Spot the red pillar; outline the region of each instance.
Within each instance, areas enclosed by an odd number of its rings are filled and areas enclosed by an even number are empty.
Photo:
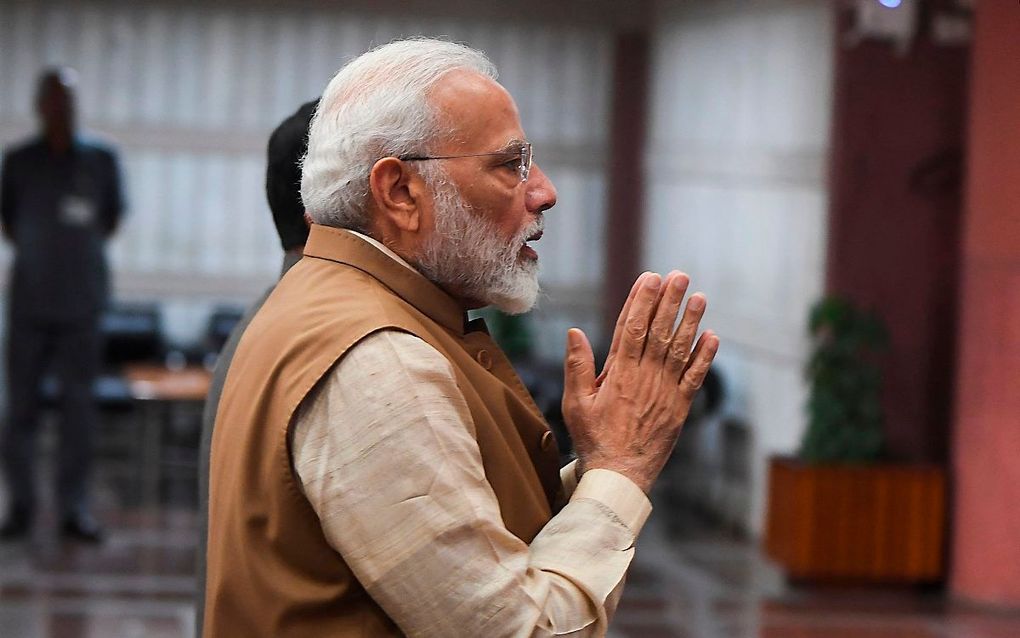
[[[1015,1],[979,0],[972,57],[967,190],[965,208],[955,424],[953,450],[955,477],[954,529],[951,588],[956,597],[1020,608],[1020,7]]]
[[[965,141],[968,49],[934,43],[925,27],[904,55],[887,42],[869,39],[854,46],[837,44],[831,165],[827,290],[879,311],[890,331],[890,352],[883,358],[885,430],[889,455],[901,461],[947,463],[955,352],[957,284],[959,265],[963,148]],[[839,14],[840,39],[850,25],[853,6],[847,5]]]
[[[603,292],[603,333],[607,345],[612,336],[616,320],[640,266],[643,227],[644,157],[647,128],[650,40],[646,31],[617,34],[615,42],[608,170],[608,203],[605,240],[606,265]]]

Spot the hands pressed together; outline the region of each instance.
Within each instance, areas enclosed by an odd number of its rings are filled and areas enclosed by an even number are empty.
[[[609,355],[601,373],[597,376],[592,348],[583,332],[575,328],[568,331],[565,364],[565,386],[562,410],[578,456],[578,474],[597,468],[613,470],[627,477],[648,493],[669,457],[698,390],[701,386],[719,346],[719,338],[709,330],[696,339],[707,301],[701,293],[694,293],[688,300],[678,327],[674,328],[690,280],[686,274],[672,271],[664,279],[657,273],[644,273],[635,281],[617,322]]]

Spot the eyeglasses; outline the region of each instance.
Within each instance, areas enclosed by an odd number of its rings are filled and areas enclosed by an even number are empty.
[[[495,152],[442,156],[414,156],[406,155],[397,157],[403,161],[420,161],[454,159],[472,157],[501,156],[514,157],[518,163],[516,168],[521,182],[526,182],[529,176],[533,161],[532,144],[529,142],[523,142],[518,148],[499,151]]]

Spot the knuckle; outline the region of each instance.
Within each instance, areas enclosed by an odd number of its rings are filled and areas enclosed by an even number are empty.
[[[644,341],[647,337],[648,332],[647,330],[647,326],[642,323],[636,322],[628,322],[625,329],[627,337],[636,341]]]
[[[689,360],[690,354],[688,348],[681,344],[676,342],[674,342],[671,347],[670,352],[671,356],[676,362],[685,364]]]
[[[674,346],[671,350],[670,356],[670,360],[674,368],[683,369],[685,368],[689,360],[689,355],[685,349]]]
[[[661,333],[652,333],[648,339],[648,346],[662,353],[667,350],[670,342],[668,336]]]

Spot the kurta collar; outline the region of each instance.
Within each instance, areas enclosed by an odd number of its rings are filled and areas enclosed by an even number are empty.
[[[375,278],[397,295],[433,320],[459,335],[464,336],[467,321],[465,312],[458,302],[447,293],[416,271],[399,262],[371,243],[349,231],[312,223],[304,252],[306,257],[323,259],[352,266]]]

